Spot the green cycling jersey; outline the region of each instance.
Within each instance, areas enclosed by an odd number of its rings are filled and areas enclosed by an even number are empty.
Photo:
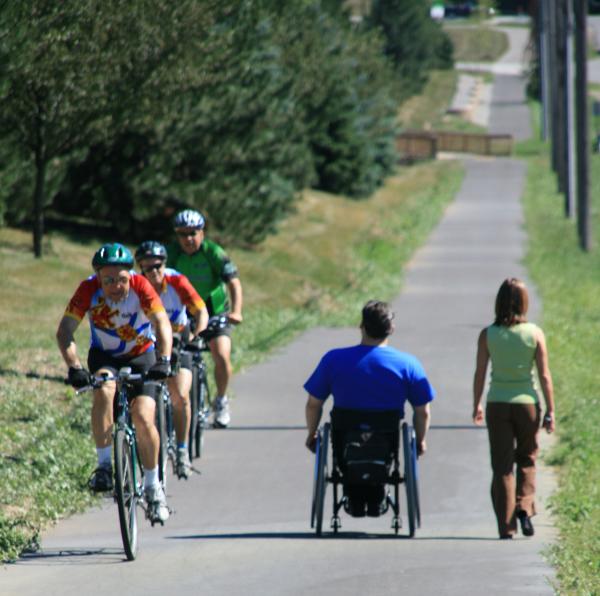
[[[210,240],[204,239],[198,251],[191,255],[184,253],[178,244],[174,244],[168,247],[168,255],[167,266],[175,269],[186,276],[206,303],[210,317],[230,310],[227,288],[227,283],[238,275],[237,269],[221,246]]]

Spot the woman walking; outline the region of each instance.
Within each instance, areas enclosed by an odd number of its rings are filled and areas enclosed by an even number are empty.
[[[528,295],[525,283],[515,278],[509,278],[502,283],[496,298],[494,323],[483,329],[479,335],[474,386],[473,421],[480,426],[484,419],[482,399],[488,362],[492,362],[491,381],[487,396],[485,419],[488,429],[493,476],[491,490],[492,500],[501,539],[511,539],[516,532],[518,517],[523,535],[532,537],[534,530],[531,519],[535,514],[535,463],[538,450],[538,435],[541,413],[533,369],[536,365],[546,408],[543,425],[549,434],[555,429],[553,388],[544,333],[537,325],[527,322]],[[516,481],[514,472],[516,463]]]

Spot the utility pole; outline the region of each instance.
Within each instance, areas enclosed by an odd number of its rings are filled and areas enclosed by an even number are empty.
[[[555,138],[557,145],[557,163],[558,191],[566,197],[567,193],[567,140],[568,136],[567,125],[567,111],[566,107],[567,101],[566,45],[565,8],[565,3],[570,0],[556,0],[556,49],[557,71],[557,85],[556,100],[557,108],[556,119],[557,133]]]
[[[590,216],[589,185],[589,152],[588,127],[587,67],[587,0],[574,0],[575,10],[575,51],[576,73],[576,114],[577,136],[577,225],[580,245],[583,250],[590,251],[592,247]]]
[[[556,16],[557,10],[556,3],[550,0],[546,4],[549,25],[548,30],[548,37],[547,60],[549,72],[550,102],[551,163],[553,171],[558,174],[558,144],[559,131],[558,98],[559,94],[558,75],[557,33]]]
[[[565,42],[566,46],[565,51],[565,83],[566,111],[567,115],[566,122],[567,141],[566,146],[566,165],[565,214],[567,218],[575,218],[576,177],[575,140],[575,126],[574,73],[573,28],[574,30],[572,0],[566,0],[565,5]]]
[[[538,5],[538,23],[540,42],[539,40],[541,91],[542,106],[541,121],[541,130],[542,140],[546,141],[551,133],[550,128],[551,109],[550,102],[550,77],[549,54],[549,26],[550,22],[549,15],[549,10],[547,4],[548,0],[539,0]]]

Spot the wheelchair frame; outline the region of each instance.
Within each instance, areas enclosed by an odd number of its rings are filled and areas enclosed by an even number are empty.
[[[389,494],[385,497],[393,515],[391,526],[397,536],[402,525],[400,513],[400,484],[405,484],[408,525],[408,537],[414,537],[416,528],[421,526],[421,516],[418,483],[418,471],[415,429],[405,421],[401,419],[399,431],[400,435],[392,454],[392,467],[385,484],[393,486],[393,499]],[[333,515],[331,521],[331,527],[336,534],[341,527],[339,512],[345,504],[346,496],[339,497],[339,486],[344,484],[343,475],[337,464],[331,429],[331,422],[327,422],[319,429],[317,437],[311,512],[311,528],[315,529],[317,537],[322,535],[325,500],[327,483],[333,484]],[[401,442],[403,455],[402,461],[404,469],[401,475],[399,452]],[[328,455],[330,446],[332,451],[331,464],[331,473],[329,472]],[[371,432],[388,432],[375,429]]]

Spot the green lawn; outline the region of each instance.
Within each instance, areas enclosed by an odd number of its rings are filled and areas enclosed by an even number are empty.
[[[398,114],[398,120],[402,129],[466,132],[464,133],[476,133],[485,132],[486,129],[473,123],[458,115],[446,113],[450,104],[450,100],[454,95],[458,79],[458,72],[454,70],[441,70],[431,72],[423,94],[412,98],[402,104]],[[490,76],[486,73],[477,73],[476,75],[486,82],[490,82]]]
[[[508,48],[508,40],[506,34],[500,31],[483,26],[477,27],[463,27],[456,25],[443,27],[445,31],[450,37],[454,46],[454,60],[460,62],[492,62],[497,60]]]

